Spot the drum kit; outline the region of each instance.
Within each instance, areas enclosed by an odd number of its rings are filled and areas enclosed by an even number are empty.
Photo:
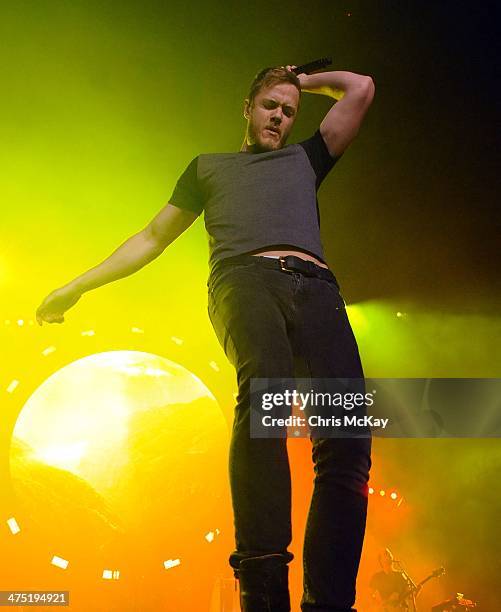
[[[449,612],[454,611],[463,612],[467,612],[477,607],[478,603],[464,597],[463,593],[456,593],[455,596],[432,607],[431,612]]]

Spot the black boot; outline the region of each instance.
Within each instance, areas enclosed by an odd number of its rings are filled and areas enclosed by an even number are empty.
[[[240,583],[240,605],[242,612],[290,612],[290,599],[288,587],[288,566],[285,562],[282,554],[270,554],[247,558],[240,561],[239,567],[233,572]]]

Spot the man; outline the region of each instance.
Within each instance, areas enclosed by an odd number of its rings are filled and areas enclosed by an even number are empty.
[[[374,609],[386,612],[409,610],[406,600],[410,593],[409,585],[402,572],[394,567],[394,558],[392,552],[387,548],[379,553],[378,558],[382,570],[374,574],[370,581],[371,594],[375,605]]]
[[[248,127],[240,152],[196,156],[179,179],[169,202],[143,230],[129,239],[106,260],[48,296],[37,311],[37,321],[64,322],[64,313],[84,292],[135,272],[156,257],[204,211],[210,251],[208,290],[208,313],[217,336],[236,372],[239,387],[231,440],[229,466],[236,546],[228,561],[240,582],[241,608],[246,612],[289,612],[288,564],[294,557],[287,549],[291,541],[291,486],[286,439],[259,439],[250,437],[249,416],[250,378],[293,378],[302,366],[309,377],[340,378],[363,378],[363,372],[358,349],[335,277],[324,261],[316,193],[320,184],[358,132],[361,122],[373,99],[374,85],[370,77],[342,71],[295,75],[289,66],[265,69],[256,76],[243,108]],[[365,529],[371,439],[316,438],[313,442],[315,484],[304,541],[304,590],[301,606],[303,611],[350,611],[355,601],[355,585]],[[328,112],[314,136],[298,144],[284,146],[298,115],[301,91],[325,94],[339,100]]]

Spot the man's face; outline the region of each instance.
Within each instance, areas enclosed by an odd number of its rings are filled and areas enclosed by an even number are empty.
[[[291,83],[278,83],[269,87],[261,89],[255,97],[252,106],[249,106],[248,100],[245,100],[244,115],[248,120],[248,145],[253,145],[256,150],[263,151],[270,151],[282,148],[285,144],[296,118],[300,97],[298,89]]]
[[[384,571],[389,572],[392,568],[393,561],[393,557],[389,551],[388,550],[384,550],[384,551],[380,553],[379,558],[381,566]]]

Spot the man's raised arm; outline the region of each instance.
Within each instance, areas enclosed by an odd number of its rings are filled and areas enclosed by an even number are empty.
[[[129,238],[108,257],[99,264],[48,295],[37,310],[36,315],[37,322],[41,325],[43,321],[51,323],[62,323],[64,319],[64,313],[78,301],[83,293],[132,274],[140,269],[160,255],[164,249],[188,228],[199,215],[189,210],[182,209],[168,203],[159,212],[144,229]]]
[[[339,157],[357,135],[363,119],[374,98],[375,88],[374,82],[370,76],[344,71],[332,71],[307,75],[303,74],[298,75],[302,91],[313,93],[323,94],[338,100],[328,112],[321,123],[320,132],[331,156]]]

